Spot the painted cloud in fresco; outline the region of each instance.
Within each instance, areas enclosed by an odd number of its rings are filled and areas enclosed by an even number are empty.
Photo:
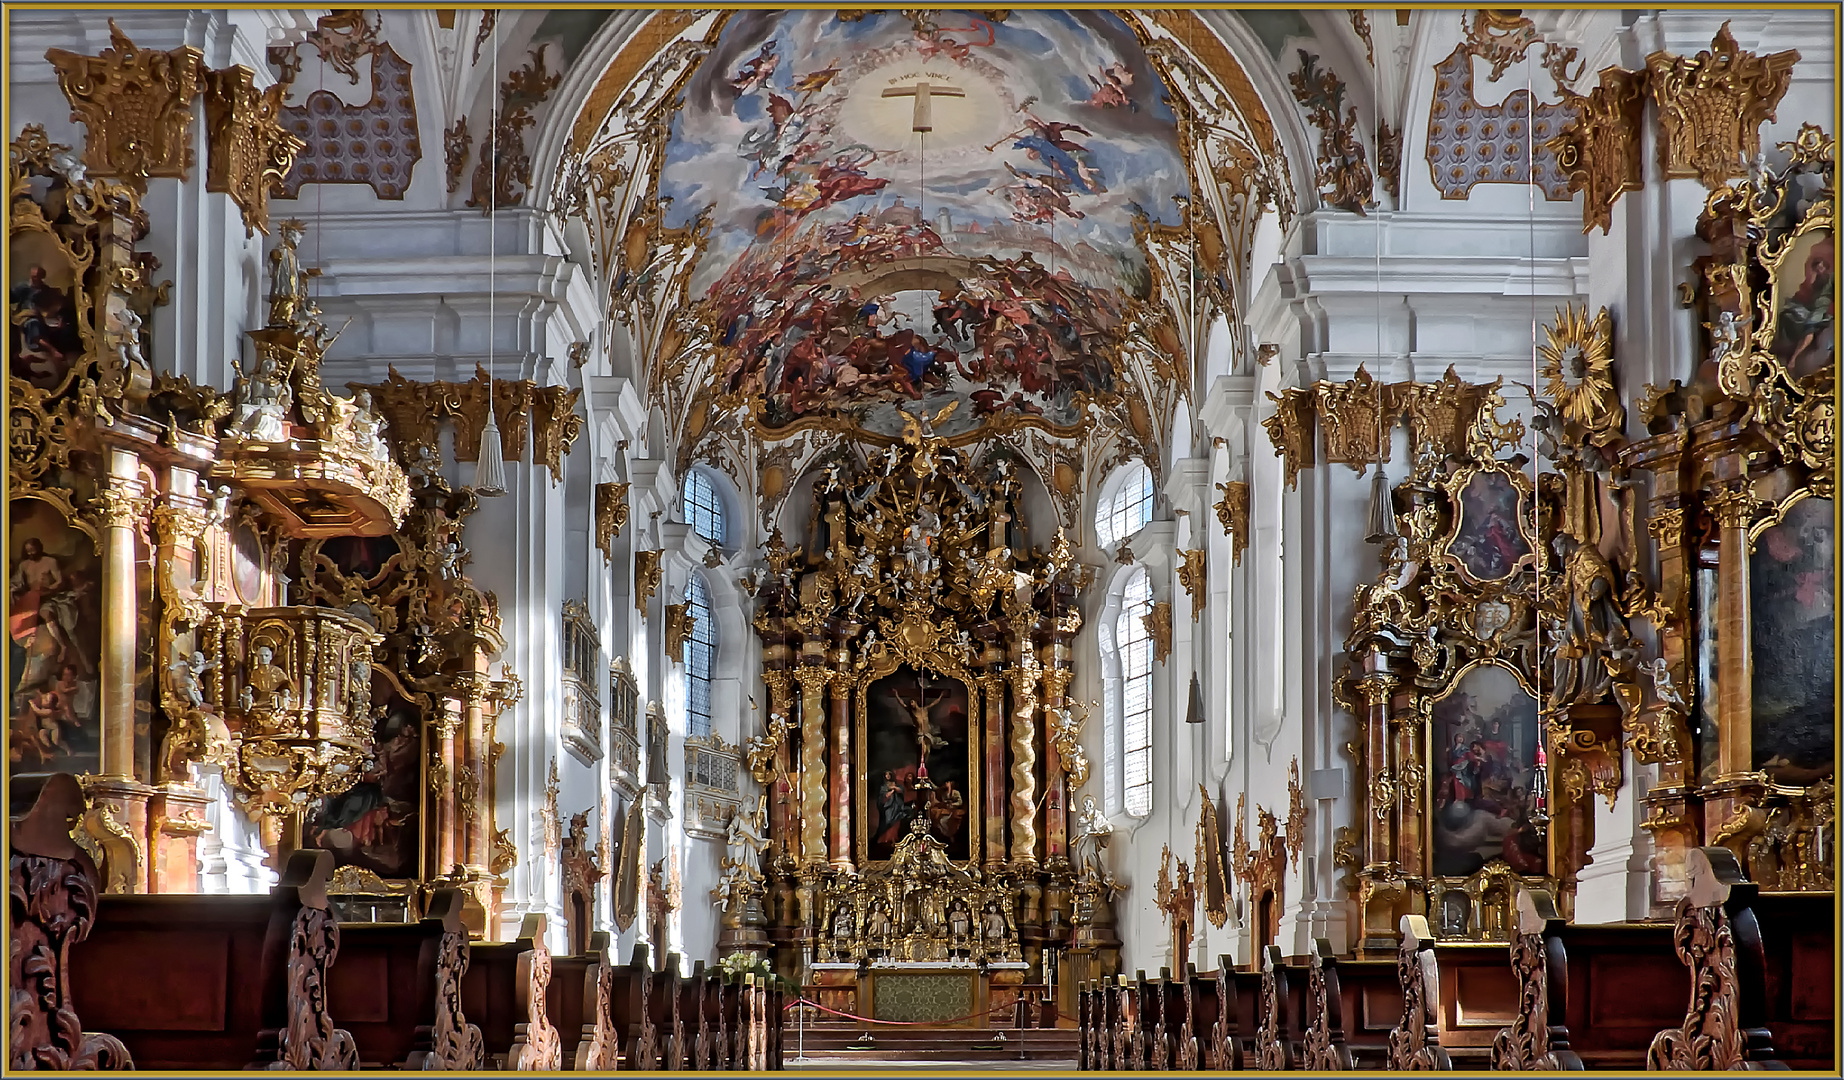
[[[1131,232],[1134,212],[1168,223],[1177,222],[1186,173],[1164,88],[1130,30],[1116,16],[1098,12],[1017,11],[1000,23],[966,12],[935,12],[919,25],[903,14],[882,11],[848,22],[827,11],[737,13],[688,84],[674,120],[660,187],[669,228],[710,214],[709,248],[692,273],[691,292],[714,308],[727,360],[718,391],[760,393],[771,428],[819,412],[846,411],[878,430],[901,424],[893,405],[965,403],[951,426],[963,431],[996,412],[1019,409],[1060,425],[1079,418],[1077,395],[1113,386],[1111,342],[1128,298],[1146,295],[1149,275]],[[916,84],[929,83],[933,131],[913,132]],[[925,264],[937,272],[891,284],[890,268]]]

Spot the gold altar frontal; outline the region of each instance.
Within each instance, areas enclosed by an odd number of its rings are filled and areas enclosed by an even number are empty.
[[[1001,1024],[1009,1021],[1024,984],[1025,964],[987,966],[956,964],[898,962],[872,965],[862,970],[852,965],[814,964],[815,982],[825,988],[828,1006],[874,1020],[972,1027],[990,1027],[999,1013]]]

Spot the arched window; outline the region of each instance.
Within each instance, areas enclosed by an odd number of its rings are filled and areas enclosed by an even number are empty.
[[[1144,568],[1136,568],[1124,583],[1114,631],[1114,642],[1119,663],[1120,779],[1123,809],[1132,816],[1149,815],[1152,804],[1152,754],[1153,658],[1152,643],[1144,621],[1152,609],[1150,580]]]
[[[717,642],[714,614],[708,591],[701,574],[693,571],[687,589],[687,614],[691,622],[685,661],[686,687],[687,734],[691,736],[705,736],[711,733],[711,691]]]
[[[712,477],[700,469],[689,469],[684,478],[681,509],[683,518],[699,536],[722,548],[726,543],[726,517],[724,503]]]
[[[1151,520],[1153,505],[1153,478],[1150,470],[1143,462],[1135,461],[1121,467],[1103,484],[1096,510],[1096,529],[1098,546],[1109,548],[1137,532]]]

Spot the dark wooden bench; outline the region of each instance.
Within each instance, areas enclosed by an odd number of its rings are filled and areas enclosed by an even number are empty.
[[[516,1068],[515,1049],[521,1061],[536,1053],[543,1058],[557,1045],[556,1030],[550,1024],[546,1004],[536,1010],[545,1019],[535,1032],[530,984],[541,975],[547,991],[552,960],[544,946],[545,918],[536,912],[525,916],[516,939],[506,943],[473,943],[469,967],[461,985],[464,1014],[481,1027],[488,1068]]]
[[[467,1023],[458,992],[470,959],[466,928],[460,916],[464,898],[458,890],[445,888],[434,891],[423,919],[416,923],[342,923],[339,961],[329,972],[327,987],[329,1012],[354,1036],[362,1068],[477,1069],[484,1067],[483,1041],[478,1027]]]
[[[1778,1059],[1791,1069],[1836,1072],[1840,1064],[1836,1058],[1836,1002],[1834,996],[1834,962],[1838,931],[1838,910],[1832,894],[1760,894],[1753,902],[1765,958],[1766,1023],[1773,1033]]]
[[[325,1000],[318,990],[337,957],[338,932],[325,893],[332,862],[330,852],[295,851],[270,895],[112,895],[99,898],[95,931],[71,952],[71,988],[74,1005],[95,1026],[117,1036],[143,1069],[247,1069],[287,1060],[302,1068],[341,1068],[356,1065],[356,1047],[324,1009],[290,1009],[290,996],[310,1002]]]

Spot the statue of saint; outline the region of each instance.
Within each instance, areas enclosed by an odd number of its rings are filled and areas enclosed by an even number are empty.
[[[233,431],[258,442],[282,442],[287,438],[286,413],[292,402],[292,394],[285,373],[281,372],[273,356],[264,354],[252,375],[237,380],[237,403],[234,416]]]
[[[270,276],[269,310],[269,326],[298,328],[310,321],[311,301],[306,283],[320,272],[316,269],[306,269],[300,265],[298,248],[304,236],[304,223],[297,219],[287,219],[278,226],[279,240],[268,256]]]
[[[249,665],[241,697],[243,709],[247,712],[260,708],[269,709],[288,709],[293,692],[292,681],[284,669],[274,663],[274,649],[265,643],[255,647],[252,661]]]

